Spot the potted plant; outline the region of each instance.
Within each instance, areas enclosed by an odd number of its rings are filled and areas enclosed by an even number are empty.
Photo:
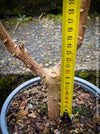
[[[24,48],[24,44],[22,41],[21,44],[20,43],[19,47],[15,44],[9,35],[6,31],[1,22],[0,23],[0,38],[9,52],[10,52],[12,56],[19,59],[20,60],[31,70],[38,76],[42,79],[43,83],[47,85],[48,89],[48,116],[50,120],[56,120],[59,116],[59,89],[61,78],[61,62],[60,62],[54,67],[47,69],[48,68],[43,68],[42,66],[38,64],[32,59],[28,53]],[[86,20],[88,13],[90,4],[90,0],[84,1],[86,0],[82,0],[81,5],[81,9],[79,29],[79,33],[77,47],[78,49],[81,45],[84,37],[84,34],[86,26]]]
[[[14,90],[13,91],[8,97],[5,102],[2,108],[1,115],[0,123],[1,125],[1,129],[3,134],[9,134],[9,132],[7,126],[7,113],[9,110],[14,100],[15,99],[16,99],[19,94],[25,90],[32,87],[32,85],[36,85],[42,81],[40,77],[35,77],[37,78],[34,78],[30,80],[29,80],[18,87]],[[98,95],[99,100],[100,98],[100,89],[94,85],[87,81],[77,77],[75,77],[74,80],[74,85],[80,85],[82,89],[83,90],[88,93],[94,95]],[[35,118],[35,114],[34,117],[31,118]],[[20,112],[19,110],[18,114]],[[43,133],[45,131],[44,129]],[[23,113],[24,115],[24,110]],[[89,101],[88,103],[90,103]],[[86,97],[85,98],[86,100]],[[21,118],[20,119],[21,121]],[[48,123],[48,120],[47,121]]]

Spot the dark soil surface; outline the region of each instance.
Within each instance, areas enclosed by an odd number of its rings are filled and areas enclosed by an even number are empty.
[[[100,134],[100,115],[97,115],[96,117],[96,113],[97,105],[96,96],[90,95],[90,94],[83,91],[81,86],[78,85],[74,87],[73,104],[73,112],[74,116],[72,121],[71,122],[67,120],[63,121],[60,118],[60,117],[55,121],[51,121],[48,119],[47,112],[47,102],[48,104],[47,97],[47,90],[48,90],[46,86],[42,85],[42,83],[39,83],[39,85],[35,84],[29,89],[25,89],[24,91],[19,94],[18,94],[17,98],[15,98],[7,114],[7,121],[8,129],[10,134]],[[98,107],[100,111],[100,102],[98,102]]]

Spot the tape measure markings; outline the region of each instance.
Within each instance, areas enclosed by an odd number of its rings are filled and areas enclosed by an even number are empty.
[[[80,10],[81,0],[63,0],[63,21],[62,38],[62,59],[61,76],[61,118],[66,111],[71,119],[72,107],[72,102],[73,92],[74,74],[75,64],[76,58],[76,54],[77,42],[78,34],[79,20],[79,16]]]

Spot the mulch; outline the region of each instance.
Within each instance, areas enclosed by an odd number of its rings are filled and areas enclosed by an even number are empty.
[[[17,98],[15,98],[11,105],[11,106],[7,114],[7,123],[9,134],[100,134],[100,115],[96,115],[97,105],[97,101],[96,96],[95,96],[83,91],[81,86],[79,85],[78,85],[74,87],[73,102],[73,114],[74,116],[72,121],[66,120],[62,121],[60,118],[60,116],[57,120],[53,121],[50,121],[47,114],[48,112],[47,108],[48,110],[47,90],[48,90],[46,86],[45,86],[41,83],[37,84],[33,84],[31,88],[30,89],[26,89],[22,92],[18,94]],[[98,103],[98,108],[100,111],[100,100]]]

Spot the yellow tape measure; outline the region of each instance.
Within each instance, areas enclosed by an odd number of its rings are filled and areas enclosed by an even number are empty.
[[[66,116],[68,116],[71,120],[72,110],[72,106],[73,92],[74,78],[74,74],[76,58],[77,41],[78,37],[79,21],[80,12],[81,0],[63,0],[63,20],[62,37],[62,58],[61,75],[61,117]]]

